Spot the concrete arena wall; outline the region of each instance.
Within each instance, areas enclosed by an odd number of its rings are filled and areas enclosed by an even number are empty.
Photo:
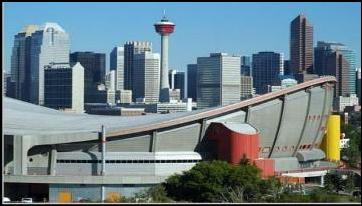
[[[294,155],[298,151],[301,146],[306,145],[311,145],[313,146],[314,139],[315,139],[319,129],[323,129],[324,128],[320,128],[322,119],[324,118],[323,110],[325,106],[324,104],[325,98],[325,94],[326,90],[320,87],[316,87],[311,89],[310,89],[308,93],[309,95],[309,104],[306,118],[304,124],[304,129],[298,144],[294,151]]]
[[[194,151],[199,140],[199,136],[200,132],[201,124],[197,123],[195,124],[189,125],[174,129],[162,132],[158,132],[156,136],[155,145],[155,151]]]
[[[320,128],[321,128],[318,132],[312,144],[316,146],[317,148],[321,144],[323,137],[325,133],[327,124],[327,120],[328,116],[332,113],[333,107],[332,108],[333,102],[333,95],[334,91],[332,87],[330,86],[326,86],[325,89],[326,89],[325,98],[326,98],[324,110],[323,115],[324,113],[324,117],[322,120]]]
[[[302,130],[304,124],[306,111],[308,106],[308,97],[304,90],[296,93],[288,95],[284,98],[284,106],[280,122],[280,128],[278,133],[276,136],[275,144],[274,144],[271,155],[272,158],[279,157],[283,157],[292,156],[295,148],[299,140]]]
[[[282,108],[282,100],[276,99],[250,108],[248,111],[247,120],[246,122],[257,128],[260,133],[260,149],[259,156],[263,158],[268,158],[271,152],[271,149],[273,145],[278,128],[279,121]]]

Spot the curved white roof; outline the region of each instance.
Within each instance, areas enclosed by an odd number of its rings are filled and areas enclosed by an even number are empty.
[[[175,24],[171,22],[159,21],[160,22],[156,22],[155,25],[175,25]]]
[[[47,22],[45,23],[44,24],[40,26],[38,30],[42,30],[45,31],[49,28],[52,28],[57,31],[64,32],[66,31],[57,23],[51,22]]]
[[[107,131],[118,130],[140,126],[145,126],[156,123],[174,119],[202,112],[208,109],[189,112],[185,112],[166,114],[155,114],[143,116],[114,116],[96,115],[84,114],[68,113],[18,100],[13,98],[5,97],[4,100],[4,108],[3,112],[4,116],[4,134],[20,134],[18,135],[27,134],[31,135],[34,134],[51,134],[100,131],[101,125],[105,125]]]
[[[225,114],[232,111],[239,110],[240,108],[267,101],[277,98],[283,95],[304,89],[312,86],[319,85],[329,82],[333,83],[336,81],[335,77],[328,76],[302,83],[276,92],[269,93],[233,104],[222,107],[214,107],[196,111],[165,114],[157,114],[142,116],[110,116],[82,114],[67,113],[6,97],[4,99],[3,114],[4,120],[3,127],[5,135],[30,135],[53,134],[81,132],[100,132],[101,125],[105,125],[107,129],[107,137],[150,131],[156,129],[165,128],[189,122],[194,122],[199,121],[203,118],[209,118]],[[241,128],[230,127],[237,130]],[[253,128],[245,128],[249,130]]]

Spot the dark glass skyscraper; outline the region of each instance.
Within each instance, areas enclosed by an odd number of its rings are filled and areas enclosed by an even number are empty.
[[[291,75],[292,73],[290,66],[290,60],[284,60],[284,66],[283,64],[284,68],[284,75]]]
[[[197,97],[197,64],[188,64],[187,67],[187,96],[188,98],[192,98],[192,101],[196,101]]]
[[[30,101],[31,71],[31,52],[30,54],[31,46],[31,34],[38,29],[38,25],[26,25],[24,29],[14,36],[14,45],[12,50],[11,63],[11,72],[12,76],[11,78],[14,83],[14,92],[15,98],[25,101],[29,102]]]
[[[356,75],[355,54],[353,50],[351,50],[341,43],[334,42],[330,42],[318,41],[317,46],[314,50],[315,56],[315,72],[320,75],[332,75],[336,76],[337,74],[341,75],[341,74],[345,75],[343,84],[346,84],[341,87],[348,89],[347,93],[352,94],[356,94],[356,81],[355,83]],[[345,61],[347,61],[348,65],[344,64],[340,64],[342,70],[339,72],[333,71],[339,69],[333,64],[331,65],[330,63],[335,61],[336,56],[337,56],[342,55]],[[339,55],[332,55],[332,54],[339,51]],[[329,58],[333,59],[329,61],[329,65],[327,62]]]
[[[104,53],[84,52],[75,52],[70,54],[70,59],[71,65],[73,65],[78,62],[84,67],[84,101],[85,103],[94,102],[90,99],[92,99],[94,95],[97,91],[97,85],[103,83],[105,83],[105,68],[106,62]]]
[[[185,98],[185,72],[176,72],[175,77],[175,83],[174,88],[176,89],[180,89],[180,98],[183,99]]]
[[[295,74],[300,73],[313,73],[313,26],[311,25],[303,14],[299,14],[291,23],[290,30],[290,67],[291,71]]]
[[[334,91],[335,97],[342,96],[346,96],[351,93],[350,92],[348,83],[349,81],[349,77],[348,72],[349,64],[347,60],[340,51],[336,51],[336,52],[331,53],[326,60],[326,69],[325,74],[327,75],[331,75],[335,76],[337,80],[336,85]]]
[[[273,86],[280,85],[279,75],[283,68],[283,58],[282,54],[273,52],[260,52],[256,54],[253,54],[252,59],[252,68],[253,84],[256,90],[257,95],[258,94],[263,94],[268,92],[268,85]]]
[[[85,69],[85,76],[87,76],[87,74],[90,74],[92,79],[93,83],[104,83],[105,79],[105,68],[106,64],[105,55],[104,53],[84,52],[74,52],[70,54],[70,61],[73,65],[77,62],[81,62],[80,63]]]
[[[126,42],[124,45],[124,89],[127,90],[132,90],[133,85],[132,80],[133,82],[134,64],[134,58],[133,58],[135,54],[139,54],[147,51],[152,52],[152,44],[149,42],[144,42],[132,41],[130,42]]]
[[[250,56],[241,56],[241,75],[244,76],[250,76],[252,75],[251,68],[251,60]]]

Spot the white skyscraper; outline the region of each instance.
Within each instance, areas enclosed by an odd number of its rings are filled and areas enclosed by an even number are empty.
[[[134,63],[133,84],[132,89],[133,87],[133,95],[134,99],[140,98],[144,98],[146,103],[156,103],[159,101],[160,89],[160,55],[157,53],[147,52],[142,53],[134,55]]]
[[[240,86],[241,82],[240,73],[240,56],[229,56],[225,53],[213,53],[208,57],[201,57],[197,58],[197,70],[198,68],[197,77],[198,80],[197,85],[197,100],[198,108],[204,108],[218,106],[224,106],[230,104],[235,103],[240,101]]]
[[[44,105],[44,66],[48,65],[51,63],[69,63],[70,43],[69,36],[62,27],[61,27],[56,23],[44,23],[36,32],[32,33],[31,38],[31,92],[31,102],[37,104]]]
[[[114,91],[116,91],[116,70],[112,70],[106,74],[106,82],[105,80],[107,90]]]
[[[114,47],[114,48],[110,54],[110,70],[115,70],[116,72],[116,90],[123,90],[124,88],[124,47],[116,46],[118,47]]]
[[[170,69],[169,72],[169,83],[170,89],[174,89],[175,87],[175,80],[176,70]]]

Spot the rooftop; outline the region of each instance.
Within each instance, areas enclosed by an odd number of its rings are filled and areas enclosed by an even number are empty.
[[[64,32],[65,34],[65,30],[57,23],[51,22],[46,22],[46,23],[40,26],[38,30],[42,30],[45,31],[49,28],[53,28],[56,31]]]

